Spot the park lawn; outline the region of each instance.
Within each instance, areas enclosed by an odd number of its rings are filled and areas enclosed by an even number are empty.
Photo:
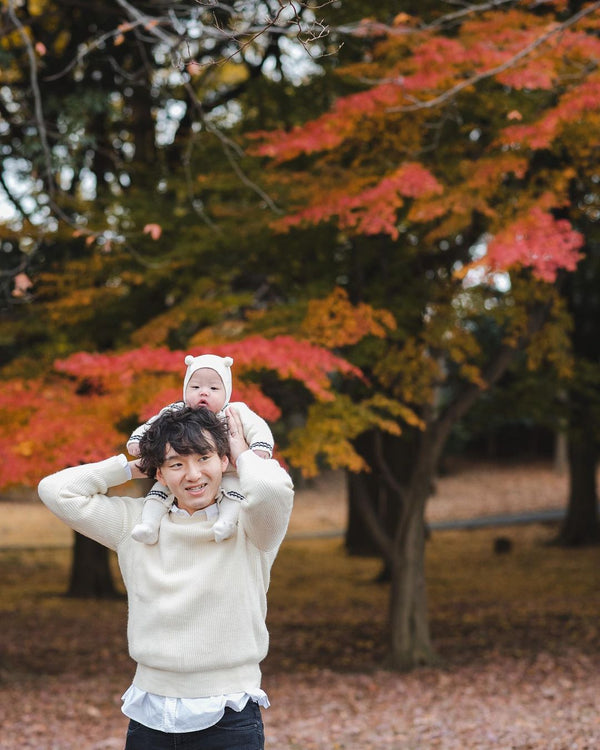
[[[381,568],[379,560],[346,556],[341,538],[296,539],[284,542],[273,571],[269,606],[270,652],[263,666],[265,685],[274,706],[264,714],[272,750],[362,750],[384,747],[400,750],[438,748],[588,748],[600,746],[600,725],[596,703],[600,687],[600,636],[597,623],[600,610],[600,549],[567,550],[548,544],[556,530],[549,526],[533,525],[499,529],[434,532],[427,544],[427,572],[432,634],[441,661],[438,666],[404,675],[393,675],[384,669],[388,585],[374,582]],[[65,599],[70,560],[68,548],[8,550],[0,552],[1,599],[0,720],[3,730],[0,747],[42,750],[105,750],[122,747],[126,721],[119,711],[120,697],[134,672],[125,643],[126,602]],[[513,549],[505,554],[494,553],[494,539],[501,534],[511,539]],[[500,742],[478,744],[483,724]]]
[[[543,650],[558,652],[571,648],[599,649],[598,614],[600,610],[600,548],[566,549],[550,544],[556,529],[551,526],[528,525],[509,528],[434,532],[427,543],[427,577],[432,636],[442,664],[458,663],[465,658],[487,659],[499,654],[517,656]],[[376,581],[382,564],[375,558],[348,557],[341,539],[314,539],[284,541],[273,571],[269,602],[270,653],[264,671],[303,670],[319,667],[368,670],[384,664],[389,586]],[[72,600],[63,596],[69,579],[70,549],[0,550],[1,601],[4,643],[10,644],[8,659],[3,659],[5,670],[62,672],[71,642],[78,648],[78,660],[93,672],[95,655],[124,652],[125,601]],[[500,535],[511,539],[511,551],[501,555],[494,551],[494,541]],[[116,560],[113,556],[115,578],[120,582]],[[105,668],[101,657],[96,667]],[[73,641],[76,629],[82,636]]]
[[[558,654],[579,648],[600,653],[600,548],[566,549],[551,544],[557,529],[553,525],[540,525],[434,532],[427,544],[427,583],[432,636],[442,667],[502,656],[529,657],[542,650]],[[271,586],[269,615],[272,640],[269,669],[301,669],[327,665],[335,669],[370,670],[384,663],[389,585],[374,582],[383,567],[377,559],[345,556],[341,540],[288,542],[279,555]],[[510,540],[511,550],[501,555],[494,551],[494,542],[500,536]]]

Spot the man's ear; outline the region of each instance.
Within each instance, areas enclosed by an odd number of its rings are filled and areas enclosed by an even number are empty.
[[[162,472],[160,468],[157,468],[155,475],[155,480],[166,486],[166,484],[163,477]]]
[[[222,472],[225,473],[226,470],[230,462],[229,459],[230,458],[226,455],[225,455],[221,457]]]

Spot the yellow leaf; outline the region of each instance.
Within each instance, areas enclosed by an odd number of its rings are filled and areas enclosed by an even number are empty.
[[[41,16],[44,12],[47,4],[46,0],[29,0],[28,5],[28,11],[31,16]]]
[[[34,441],[23,441],[17,445],[16,450],[18,454],[25,457],[29,457],[33,455],[34,447]]]

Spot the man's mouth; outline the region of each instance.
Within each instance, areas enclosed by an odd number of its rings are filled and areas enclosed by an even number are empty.
[[[188,492],[199,492],[205,489],[207,485],[207,483],[204,483],[192,486],[186,488]]]

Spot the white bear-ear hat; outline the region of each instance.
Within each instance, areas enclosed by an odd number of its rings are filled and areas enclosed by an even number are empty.
[[[232,391],[232,382],[231,367],[234,360],[230,357],[221,357],[217,355],[207,354],[197,356],[187,355],[184,360],[187,367],[186,373],[184,379],[183,389],[184,401],[187,386],[190,379],[197,370],[203,368],[209,368],[215,370],[223,382],[225,390],[225,404],[229,403]]]

